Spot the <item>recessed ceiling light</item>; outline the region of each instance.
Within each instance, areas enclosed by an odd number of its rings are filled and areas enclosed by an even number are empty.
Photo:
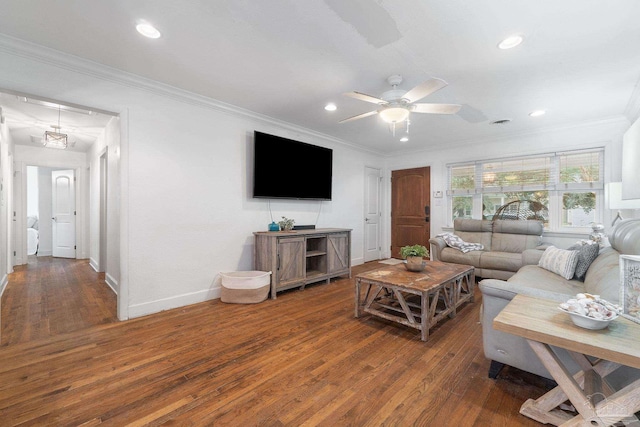
[[[334,104],[333,103],[329,103],[323,108],[327,111],[335,111],[337,110],[337,106]]]
[[[408,136],[404,136],[400,138],[400,142],[408,142],[409,140]]]
[[[538,117],[543,115],[547,113],[546,112],[545,110],[536,110],[529,113],[529,116],[534,117]]]
[[[155,39],[160,38],[161,34],[155,27],[148,23],[144,22],[143,22],[136,25],[136,30],[141,34],[146,37]]]
[[[519,35],[513,35],[508,37],[503,40],[498,44],[498,48],[503,49],[510,49],[515,47],[519,45],[523,42],[523,36]]]

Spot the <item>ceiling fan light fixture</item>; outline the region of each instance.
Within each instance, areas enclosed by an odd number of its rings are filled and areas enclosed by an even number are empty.
[[[503,40],[498,44],[498,48],[504,50],[513,48],[519,45],[523,42],[524,38],[522,35],[520,35],[516,34],[508,37]]]
[[[410,113],[408,109],[403,107],[390,107],[383,110],[379,112],[380,117],[387,123],[400,123],[407,119]]]

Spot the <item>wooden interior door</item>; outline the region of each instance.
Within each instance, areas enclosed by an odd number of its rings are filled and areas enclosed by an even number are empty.
[[[400,258],[399,251],[402,246],[420,244],[429,247],[428,241],[430,237],[430,167],[392,171],[392,206],[391,219],[392,223],[391,232],[391,257]]]

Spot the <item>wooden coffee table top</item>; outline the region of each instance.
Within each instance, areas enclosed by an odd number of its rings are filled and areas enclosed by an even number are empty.
[[[497,330],[521,336],[528,339],[545,343],[568,349],[572,351],[593,356],[636,368],[640,368],[640,325],[622,317],[613,320],[606,329],[598,330],[588,330],[574,325],[568,314],[558,310],[558,302],[521,295],[516,295],[512,301],[496,316],[493,322],[493,327]]]
[[[425,291],[449,281],[461,275],[466,274],[469,270],[473,270],[472,266],[447,263],[436,261],[426,261],[426,268],[421,272],[412,272],[407,270],[403,264],[384,267],[380,269],[358,274],[356,278],[364,281],[391,284],[409,289],[420,291]]]

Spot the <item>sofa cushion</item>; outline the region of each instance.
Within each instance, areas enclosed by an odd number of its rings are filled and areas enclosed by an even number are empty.
[[[541,242],[541,236],[543,232],[543,225],[541,221],[527,220],[495,220],[493,226],[492,245],[491,250],[505,252],[521,253],[525,250],[537,247]]]
[[[468,265],[478,268],[480,267],[480,257],[483,252],[481,251],[472,251],[467,253],[463,253],[459,250],[448,247],[441,250],[441,257],[440,261],[459,264]]]
[[[592,262],[598,257],[600,246],[594,242],[593,244],[585,243],[578,243],[569,247],[568,250],[574,250],[578,251],[578,258],[576,266],[574,279],[575,278],[579,280],[584,281],[587,271]]]
[[[585,291],[596,295],[600,295],[605,300],[615,303],[619,303],[619,291],[620,287],[619,282],[619,253],[610,246],[601,250],[599,255],[592,263],[587,271],[584,282],[585,287]]]
[[[480,268],[502,270],[517,272],[522,266],[522,255],[518,253],[503,252],[495,251],[483,252],[480,258]]]
[[[526,235],[541,236],[543,232],[543,222],[536,220],[495,220],[493,226],[493,233],[514,234],[521,234]]]
[[[508,282],[517,284],[519,288],[526,289],[528,295],[535,296],[535,293],[528,293],[537,291],[552,292],[563,295],[560,299],[565,299],[564,294],[572,298],[575,294],[586,291],[584,283],[577,280],[568,280],[563,278],[558,275],[539,266],[533,265],[524,265],[515,275],[508,279]]]
[[[475,243],[479,243],[483,245],[485,250],[491,250],[492,230],[492,221],[485,220],[465,219],[458,218],[454,220],[454,226],[455,234],[467,242]]]
[[[553,246],[546,249],[541,258],[538,265],[543,268],[549,271],[559,275],[568,280],[574,276],[578,256],[578,252],[560,249]]]

